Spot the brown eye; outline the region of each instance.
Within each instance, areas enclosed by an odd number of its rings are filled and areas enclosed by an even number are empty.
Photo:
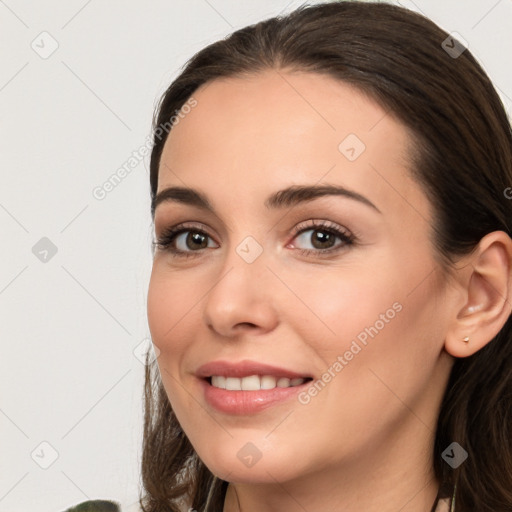
[[[182,225],[164,231],[154,244],[161,250],[172,253],[175,256],[194,256],[202,250],[212,246],[208,245],[208,241],[211,237],[207,233],[200,229],[193,227],[186,227]]]
[[[317,255],[337,252],[341,248],[352,245],[356,237],[349,232],[345,232],[336,226],[324,221],[311,221],[306,228],[302,225],[297,228],[297,234],[294,239],[299,241],[299,243],[293,242],[292,246],[303,245],[309,245],[313,248],[302,249],[297,247],[301,254],[310,255]],[[337,238],[340,242],[336,244]]]
[[[186,231],[176,237],[177,241],[182,235],[187,234],[182,241],[186,248],[193,249],[199,249],[206,248],[208,244],[207,241],[208,235],[198,232]]]
[[[326,230],[318,229],[310,229],[305,231],[297,238],[301,238],[304,240],[309,242],[314,248],[319,249],[328,249],[333,247],[336,242],[336,238],[340,237],[333,233]],[[307,235],[305,234],[311,231],[311,234]]]

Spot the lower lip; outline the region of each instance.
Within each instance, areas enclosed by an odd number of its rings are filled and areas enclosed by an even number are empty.
[[[234,415],[244,415],[253,414],[272,406],[282,403],[297,395],[301,391],[310,385],[311,381],[307,381],[301,385],[283,388],[278,387],[268,390],[247,391],[241,390],[232,391],[215,387],[210,384],[206,379],[200,379],[200,383],[203,388],[205,398],[208,404],[221,412]]]

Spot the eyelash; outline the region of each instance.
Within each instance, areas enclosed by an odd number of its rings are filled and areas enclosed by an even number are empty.
[[[334,224],[327,221],[318,221],[312,220],[301,224],[294,228],[293,239],[305,232],[310,230],[317,231],[323,231],[336,236],[341,239],[343,243],[332,248],[315,250],[307,249],[297,249],[301,255],[311,255],[313,252],[316,256],[339,252],[343,248],[354,244],[357,238],[354,234],[341,229]],[[160,250],[171,253],[173,257],[184,258],[196,257],[202,253],[204,249],[193,251],[182,251],[177,249],[172,246],[177,236],[188,231],[201,234],[211,238],[204,230],[192,225],[181,224],[164,230],[160,237],[152,244]]]

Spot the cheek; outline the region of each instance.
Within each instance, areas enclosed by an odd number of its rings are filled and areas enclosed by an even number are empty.
[[[153,344],[157,347],[160,353],[157,362],[163,386],[176,414],[185,408],[182,402],[183,398],[180,393],[181,388],[177,381],[180,381],[179,372],[182,357],[186,350],[186,345],[189,344],[186,334],[187,324],[192,316],[186,314],[191,308],[190,300],[186,300],[187,288],[175,286],[174,280],[154,266],[149,285],[147,296],[147,309],[148,323]]]
[[[174,309],[170,300],[170,296],[166,291],[166,287],[163,285],[162,280],[156,277],[154,269],[153,270],[148,288],[147,301],[147,309],[148,325],[150,330],[153,343],[160,351],[164,348],[162,342],[166,332],[172,326],[172,322],[168,321],[173,313]]]
[[[148,324],[153,342],[157,346],[161,353],[178,352],[185,344],[185,336],[180,335],[193,313],[193,309],[199,298],[193,291],[194,287],[180,285],[175,277],[169,276],[155,264],[152,272],[147,295],[147,310]]]
[[[365,268],[354,266],[328,270],[320,268],[318,272],[305,275],[295,275],[293,291],[304,303],[292,302],[296,307],[287,307],[287,317],[283,320],[301,331],[296,333],[320,356],[320,367],[334,364],[340,355],[345,358],[348,371],[343,378],[358,386],[375,377],[368,371],[360,372],[361,368],[380,370],[387,379],[405,390],[408,378],[414,380],[429,371],[434,364],[439,344],[434,340],[442,337],[436,328],[436,310],[440,304],[431,264],[426,260],[400,257],[398,253],[382,253],[373,261],[365,261]]]
[[[332,273],[326,280],[306,278],[296,281],[294,291],[306,298],[311,311],[306,313],[303,307],[295,316],[295,327],[299,318],[302,329],[299,335],[316,353],[319,366],[326,371],[320,378],[318,394],[311,395],[311,403],[302,409],[304,423],[326,414],[323,435],[332,439],[333,452],[340,453],[367,445],[371,439],[382,440],[383,433],[389,432],[410,413],[403,403],[416,404],[429,384],[429,379],[436,361],[438,346],[433,339],[437,334],[431,320],[435,317],[435,309],[442,305],[433,298],[436,292],[434,280],[404,264],[392,273],[392,266],[383,266],[387,271],[365,278],[363,273],[352,272]],[[429,413],[418,409],[418,415],[427,418]],[[350,446],[343,445],[346,439],[352,439]],[[422,281],[420,286],[410,285]]]
[[[364,344],[365,339],[370,338],[368,331],[375,334],[375,329],[380,332],[387,329],[399,313],[401,296],[397,291],[396,283],[392,285],[393,276],[385,272],[378,276],[363,269],[354,267],[339,269],[319,269],[318,273],[294,277],[294,293],[304,303],[292,302],[297,306],[287,309],[290,318],[284,320],[295,326],[299,321],[305,330],[300,333],[304,341],[313,342],[324,354],[335,358],[349,348],[352,340],[358,339]]]

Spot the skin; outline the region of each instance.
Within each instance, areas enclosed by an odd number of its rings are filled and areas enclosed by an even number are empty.
[[[439,484],[433,474],[431,453],[439,407],[455,357],[468,357],[490,341],[510,315],[512,242],[504,232],[489,233],[471,255],[460,261],[452,279],[440,270],[429,237],[432,215],[431,206],[420,186],[408,176],[408,130],[375,102],[347,84],[317,74],[270,70],[248,77],[215,80],[193,93],[198,103],[170,132],[161,158],[158,192],[171,185],[192,187],[206,194],[217,214],[176,202],[160,203],[155,212],[155,234],[183,222],[193,222],[209,235],[207,249],[199,249],[181,236],[180,248],[196,256],[182,259],[156,249],[148,294],[148,320],[153,342],[160,351],[158,362],[164,386],[177,418],[201,459],[214,474],[230,482],[223,511],[333,511],[426,512],[432,506]],[[403,306],[306,406],[294,398],[249,416],[233,416],[213,410],[204,399],[194,371],[207,361],[252,359],[321,377],[366,327],[372,326],[395,302]],[[367,197],[382,213],[348,197],[328,196],[273,212],[263,207],[267,195],[291,185],[340,184]],[[299,254],[299,249],[320,250],[314,243],[315,228],[294,236],[293,228],[312,219],[323,220],[358,235],[352,246],[336,238],[332,245],[340,249],[325,256]],[[348,134],[356,134],[367,148],[352,162],[337,148]],[[252,236],[264,251],[249,265],[235,250],[246,236]],[[257,446],[262,458],[250,468],[243,464],[236,455],[248,441]]]

